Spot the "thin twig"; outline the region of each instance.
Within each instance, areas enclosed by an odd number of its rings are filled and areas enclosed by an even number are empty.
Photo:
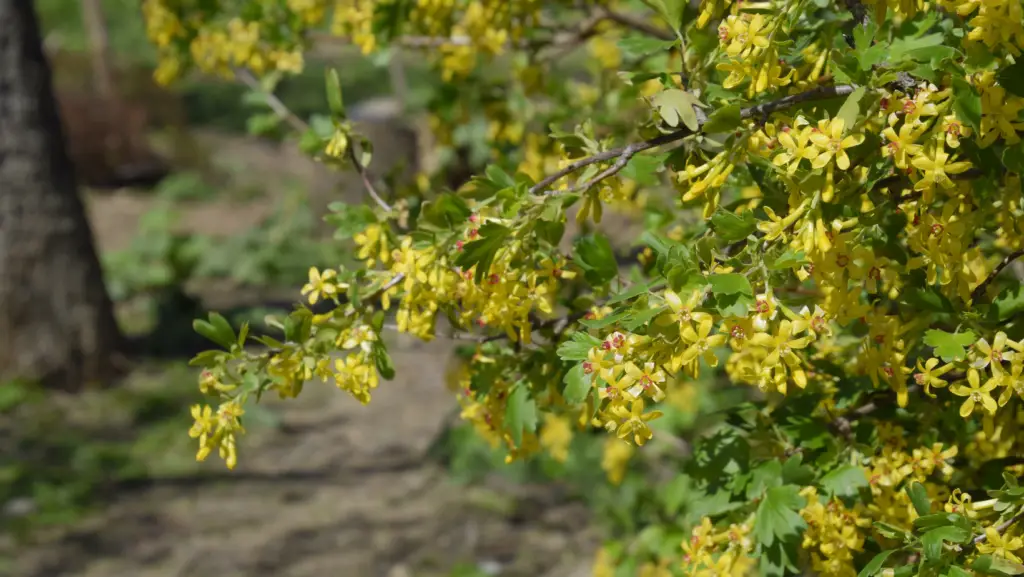
[[[972,303],[976,301],[983,296],[987,288],[1003,270],[1017,259],[1024,255],[1024,250],[1018,250],[1008,255],[1001,261],[987,278],[972,291],[971,296]]]
[[[695,133],[686,127],[676,131],[658,136],[652,139],[612,149],[574,161],[564,168],[540,181],[529,189],[531,193],[543,193],[553,184],[564,177],[590,165],[615,159],[616,163],[591,180],[573,187],[574,192],[584,189],[621,171],[632,157],[641,152],[675,142]],[[858,87],[851,85],[823,86],[776,100],[745,108],[740,111],[740,119],[765,118],[772,113],[808,101],[849,95]],[[705,117],[698,117],[698,132],[707,120]]]
[[[606,7],[600,7],[600,14],[607,19],[624,26],[665,41],[672,41],[677,39],[676,35],[670,31],[650,24],[634,16],[617,12]]]
[[[741,118],[746,119],[758,117],[765,118],[772,113],[807,101],[824,99],[850,95],[857,89],[857,85],[849,84],[844,85],[822,86],[803,92],[785,97],[777,100],[764,103],[741,110]]]
[[[1013,525],[1024,518],[1024,510],[1022,510],[1006,521],[995,527],[997,533],[1001,534],[1007,530]],[[987,532],[983,532],[974,538],[973,542],[975,545],[983,543],[988,539]]]
[[[309,125],[295,114],[275,95],[263,89],[259,82],[249,71],[242,69],[235,69],[235,74],[237,78],[252,89],[261,93],[264,97],[268,106],[281,118],[298,131],[303,132],[309,129]],[[393,208],[386,202],[376,190],[371,181],[365,167],[361,164],[356,155],[351,143],[348,148],[348,154],[361,179],[363,184],[371,198],[385,211],[389,211]]]
[[[367,192],[376,203],[380,207],[385,211],[390,212],[392,208],[379,194],[376,190],[371,181],[365,167],[361,163],[357,157],[352,142],[348,147],[348,154],[356,170],[360,177]]]
[[[235,68],[234,72],[237,78],[253,90],[262,94],[266,100],[267,105],[282,119],[284,120],[296,130],[302,132],[308,130],[309,125],[290,110],[276,95],[263,89],[260,83],[252,73],[247,70]]]

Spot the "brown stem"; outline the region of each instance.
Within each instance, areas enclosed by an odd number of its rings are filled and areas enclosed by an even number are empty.
[[[677,39],[676,35],[670,31],[650,24],[643,20],[632,15],[620,13],[612,10],[606,7],[600,7],[600,14],[605,18],[624,26],[665,41],[671,41]]]
[[[972,303],[976,301],[984,295],[986,289],[1003,270],[1017,259],[1024,255],[1024,250],[1018,250],[1008,255],[1000,262],[989,276],[971,292],[971,299]]]
[[[595,184],[600,181],[621,171],[632,157],[641,152],[681,140],[695,132],[687,128],[683,128],[676,131],[658,136],[652,139],[609,150],[574,161],[564,168],[542,180],[530,188],[530,193],[542,193],[560,179],[581,169],[596,163],[616,160],[614,165],[583,185],[578,185],[572,190],[577,191]],[[856,85],[836,85],[819,87],[773,101],[745,108],[740,111],[740,119],[765,118],[774,112],[788,108],[803,102],[849,95],[856,89]],[[698,117],[698,130],[708,120],[704,117]]]
[[[1024,510],[1022,510],[1006,521],[995,527],[996,531],[1001,534],[1007,530],[1013,525],[1024,518]],[[983,543],[987,540],[987,533],[983,532],[972,540],[975,545]]]

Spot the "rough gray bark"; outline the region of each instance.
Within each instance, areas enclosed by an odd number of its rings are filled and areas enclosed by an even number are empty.
[[[50,69],[43,52],[37,17],[31,0],[0,0],[0,382],[13,378],[38,380],[49,386],[72,389],[107,378],[122,341],[113,314],[113,306],[107,294],[83,204],[77,194],[76,180],[67,152],[51,86]]]

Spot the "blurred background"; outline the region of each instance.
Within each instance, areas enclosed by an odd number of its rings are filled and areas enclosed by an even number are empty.
[[[113,387],[64,396],[24,383],[3,383],[0,395],[0,573],[29,577],[305,576],[386,577],[586,576],[604,536],[634,534],[633,548],[678,546],[683,537],[639,531],[650,520],[671,517],[687,498],[685,485],[649,482],[650,478],[671,479],[672,455],[687,448],[670,443],[650,448],[648,462],[624,471],[633,454],[626,448],[608,450],[604,433],[575,436],[568,450],[509,465],[457,421],[456,401],[444,385],[451,342],[418,343],[390,336],[398,377],[380,388],[366,408],[328,385],[308,387],[299,400],[248,407],[247,435],[239,469],[228,473],[217,459],[197,465],[188,432],[190,404],[198,400],[195,371],[187,366],[188,357],[208,346],[191,331],[192,319],[217,309],[235,324],[248,319],[258,328],[266,314],[290,309],[309,266],[333,266],[350,258],[322,219],[333,201],[361,202],[362,190],[354,176],[336,173],[304,156],[277,121],[248,104],[244,85],[198,76],[164,89],[152,82],[155,55],[146,38],[137,0],[36,0],[70,153],[120,325],[139,354],[128,376]],[[275,94],[302,119],[326,113],[324,67],[337,67],[350,113],[375,144],[374,171],[406,174],[423,162],[460,155],[432,148],[416,110],[447,87],[417,60],[367,59],[345,45],[318,46],[302,74],[282,81]],[[684,398],[658,427],[683,430],[693,425],[693,403]],[[542,441],[556,448],[571,434],[566,424],[546,423]],[[463,154],[472,163],[474,144],[486,131],[465,130],[459,136]]]

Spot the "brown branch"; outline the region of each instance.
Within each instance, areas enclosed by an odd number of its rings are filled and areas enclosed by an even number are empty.
[[[1008,255],[1000,262],[989,276],[985,279],[972,291],[971,296],[972,303],[976,301],[983,296],[987,288],[1003,270],[1017,259],[1024,255],[1024,250],[1018,250]]]
[[[851,418],[854,419],[866,416],[881,408],[878,397],[865,403],[853,409],[842,415],[833,418],[829,426],[848,441],[852,442],[853,438]],[[918,385],[913,385],[907,388],[908,395],[918,390]]]
[[[572,191],[579,191],[621,171],[632,157],[641,152],[681,140],[695,132],[686,127],[673,132],[661,135],[652,139],[612,149],[574,161],[564,168],[540,181],[528,190],[532,193],[541,193],[560,179],[592,164],[616,160],[615,164],[585,183],[575,186]],[[808,101],[824,99],[849,95],[857,88],[854,84],[819,87],[773,101],[745,108],[740,111],[740,119],[764,118],[773,113]],[[698,132],[707,120],[705,116],[698,116]]]
[[[851,84],[844,85],[822,86],[810,90],[758,105],[743,109],[740,117],[744,119],[755,118],[767,118],[771,113],[791,107],[804,102],[851,95],[858,86]]]
[[[614,11],[606,7],[601,7],[599,13],[605,18],[616,23],[662,40],[669,41],[677,40],[676,35],[670,31],[650,24],[634,16]]]
[[[385,211],[390,212],[392,208],[378,193],[372,183],[366,170],[357,157],[354,148],[353,143],[349,143],[348,150],[349,157],[357,171],[367,192],[380,208]]]
[[[996,531],[1001,534],[1007,530],[1013,525],[1024,518],[1024,510],[1022,510],[1006,521],[995,527]],[[987,540],[987,533],[983,532],[974,538],[973,542],[975,545],[983,543]]]

